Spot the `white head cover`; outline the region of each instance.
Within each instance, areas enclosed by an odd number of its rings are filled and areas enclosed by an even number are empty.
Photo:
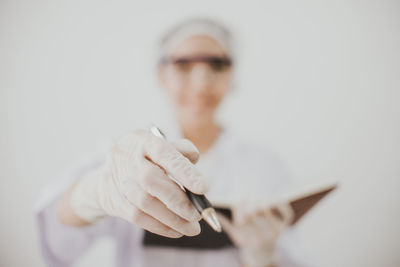
[[[193,20],[186,21],[176,26],[164,36],[161,41],[160,46],[160,55],[159,59],[163,59],[169,56],[178,45],[186,39],[192,36],[206,35],[217,41],[225,50],[227,55],[232,58],[233,56],[233,40],[231,34],[227,28],[218,22],[210,19],[191,19]]]

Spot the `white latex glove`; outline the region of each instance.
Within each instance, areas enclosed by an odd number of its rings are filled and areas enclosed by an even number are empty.
[[[233,216],[232,221],[219,213],[219,218],[223,229],[231,239],[239,250],[241,260],[244,266],[253,267],[261,267],[274,266],[275,262],[275,251],[277,240],[280,235],[290,224],[293,219],[293,212],[291,208],[288,204],[283,204],[269,205],[265,203],[256,203],[242,202],[232,207]],[[276,213],[278,210],[278,216]]]
[[[200,226],[198,221],[202,218],[180,187],[167,176],[166,172],[172,175],[179,182],[194,193],[202,194],[206,192],[205,179],[193,165],[199,158],[198,150],[191,142],[185,139],[173,144],[159,138],[147,131],[139,130],[125,136],[115,145],[109,151],[104,165],[78,180],[71,193],[71,207],[74,213],[86,221],[93,222],[107,215],[120,217],[151,232],[168,237],[175,238],[185,235],[192,236],[200,233]]]

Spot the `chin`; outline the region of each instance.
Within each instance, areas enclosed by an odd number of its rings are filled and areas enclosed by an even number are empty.
[[[198,113],[198,114],[194,116],[196,117],[192,119],[199,121],[197,122],[207,122],[211,120],[213,120],[213,118],[214,114],[211,112],[206,112],[208,113],[203,112],[202,113]]]
[[[213,116],[214,110],[208,107],[207,108],[203,107],[196,108],[190,107],[186,109],[185,110],[184,112],[188,119],[190,119],[195,121],[199,121],[208,119]]]

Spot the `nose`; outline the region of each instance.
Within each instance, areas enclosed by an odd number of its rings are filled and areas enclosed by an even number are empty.
[[[202,92],[206,91],[210,89],[214,79],[214,75],[207,65],[202,63],[197,63],[193,68],[190,76],[191,86],[194,90],[198,92]]]

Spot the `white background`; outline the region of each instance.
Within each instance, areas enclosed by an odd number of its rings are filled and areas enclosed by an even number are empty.
[[[94,151],[102,141],[147,124],[153,118],[166,119],[166,99],[155,78],[156,41],[174,23],[192,16],[205,15],[220,19],[230,26],[238,38],[239,60],[235,90],[224,104],[220,119],[240,135],[281,155],[289,167],[297,184],[307,184],[322,179],[339,179],[340,189],[324,201],[298,225],[301,235],[310,248],[316,266],[400,266],[400,195],[400,106],[400,1],[241,1],[141,1],[10,1],[0,0],[0,209],[1,213],[0,242],[0,266],[44,266],[40,256],[33,207],[41,188],[89,152]],[[80,266],[112,266],[112,244],[102,241],[81,261]]]

